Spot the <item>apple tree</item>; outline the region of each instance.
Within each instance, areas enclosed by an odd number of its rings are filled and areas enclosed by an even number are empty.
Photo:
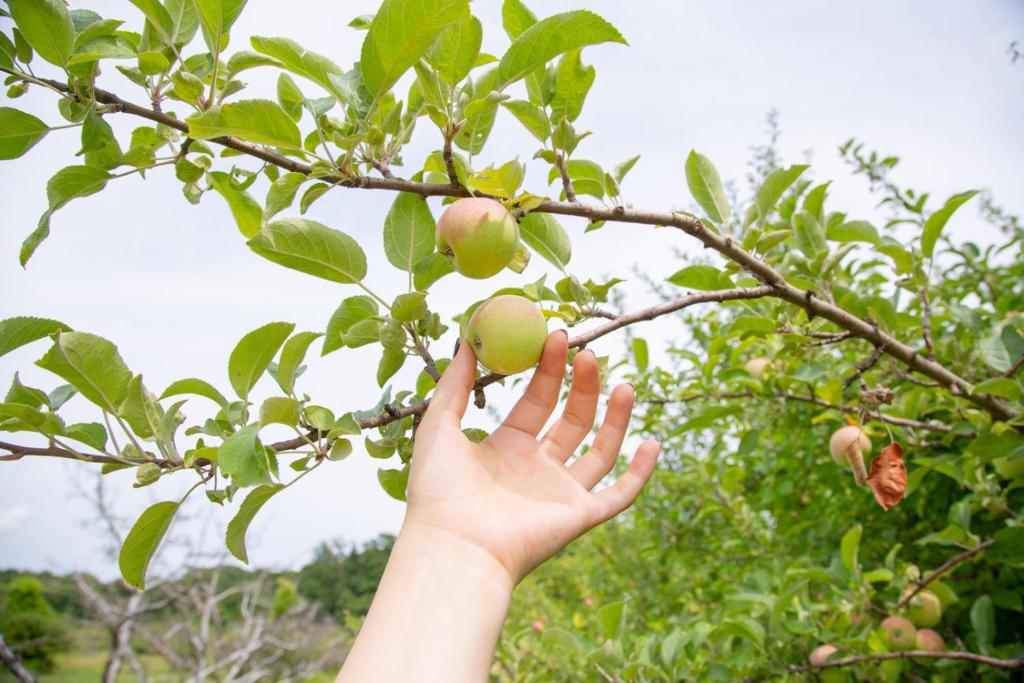
[[[850,141],[839,151],[880,197],[879,215],[869,220],[830,207],[828,182],[803,165],[767,164],[748,197],[730,197],[712,160],[695,151],[679,163],[693,211],[633,207],[621,189],[637,157],[615,164],[588,158],[597,151],[576,123],[596,75],[582,54],[594,45],[627,43],[612,23],[585,9],[540,18],[520,0],[504,0],[501,13],[508,46],[500,56],[481,51],[483,27],[466,0],[384,0],[374,15],[353,18],[349,39],[361,41],[359,61],[344,67],[288,37],[257,35],[241,47],[230,36],[246,0],[132,0],[123,17],[109,17],[56,0],[6,0],[0,58],[12,105],[30,88],[50,93],[56,106],[49,122],[12,106],[0,107],[0,159],[18,159],[48,134],[71,136],[69,164],[46,182],[47,209],[23,241],[21,265],[48,247],[66,206],[130,175],[173,174],[192,205],[207,195],[225,202],[253,256],[340,286],[338,308],[318,331],[275,320],[244,334],[228,358],[228,379],[191,377],[150,388],[107,338],[31,314],[0,321],[0,355],[32,342],[44,349],[37,365],[55,375],[53,387],[36,388],[14,379],[0,410],[2,430],[23,435],[0,442],[1,459],[67,457],[109,472],[133,467],[138,487],[169,477],[189,478],[186,495],[148,507],[123,543],[119,563],[125,582],[142,589],[148,564],[180,508],[196,499],[238,507],[225,539],[232,554],[247,562],[246,531],[261,508],[325,464],[347,458],[358,440],[381,463],[379,482],[386,494],[403,499],[416,429],[455,337],[515,334],[502,315],[473,319],[484,299],[467,300],[458,319],[443,319],[429,295],[439,278],[484,278],[506,267],[521,274],[520,285],[489,293],[514,297],[569,331],[573,350],[612,334],[627,342],[606,368],[634,383],[643,408],[634,427],[665,442],[668,455],[651,493],[629,520],[587,537],[526,582],[496,662],[494,675],[512,680],[665,680],[779,676],[866,677],[997,675],[1022,666],[1024,428],[1021,371],[1024,360],[1024,232],[1018,220],[972,189],[941,200],[893,181],[895,160]],[[686,259],[675,273],[648,274],[661,302],[633,311],[620,307],[624,280],[584,281],[573,274],[572,243],[611,221],[641,226],[668,228],[707,256]],[[381,400],[371,409],[316,403],[299,388],[309,350],[342,364],[347,349],[378,347]],[[357,239],[304,215],[327,192],[383,191],[394,197],[379,231],[388,263],[371,264]],[[516,120],[543,176],[525,185],[527,165],[517,160],[479,164],[498,116]],[[962,205],[973,200],[1004,237],[997,245],[954,242],[944,229]],[[436,211],[462,211],[465,202],[485,202],[493,238],[478,244],[437,222]],[[657,366],[635,325],[662,317],[687,330]],[[256,69],[277,75],[275,99],[247,97],[245,77]],[[402,153],[416,127],[430,129],[438,148],[421,160]],[[75,395],[95,406],[95,422],[67,423],[60,408]],[[506,375],[481,370],[474,399],[480,408]],[[915,638],[907,643],[879,623],[886,617],[909,617]],[[394,269],[393,287],[378,293],[365,283],[370,268]],[[416,381],[392,388],[388,383],[407,362],[423,367]],[[531,253],[561,273],[555,281],[530,276]],[[269,424],[288,427],[295,437],[270,443],[260,434]],[[601,586],[587,583],[605,560],[619,566]],[[135,120],[132,135],[117,137],[108,119]],[[490,370],[518,372],[525,364],[499,357]],[[272,395],[253,395],[265,373],[276,382]],[[133,88],[108,91],[112,69]],[[562,227],[565,217],[584,220],[582,235]],[[566,563],[577,560],[593,572],[569,572]]]

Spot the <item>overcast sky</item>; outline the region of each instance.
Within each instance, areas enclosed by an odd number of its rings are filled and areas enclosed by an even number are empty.
[[[627,200],[640,207],[663,209],[688,206],[682,163],[692,147],[712,158],[725,178],[744,178],[752,145],[763,143],[765,112],[777,107],[783,131],[781,147],[787,162],[802,161],[809,152],[817,179],[833,179],[828,207],[866,218],[877,215],[860,179],[849,176],[834,150],[850,136],[903,159],[895,179],[941,198],[968,188],[988,188],[1008,210],[1024,212],[1023,64],[1012,65],[1007,50],[1011,41],[1024,38],[1024,2],[1007,0],[826,3],[791,0],[763,3],[733,1],[580,2],[533,0],[532,7],[541,16],[585,6],[610,19],[631,43],[586,48],[583,59],[597,67],[597,78],[577,127],[595,131],[576,154],[609,167],[638,153],[643,156],[623,187]],[[51,236],[24,271],[17,266],[18,247],[45,207],[45,180],[61,167],[75,163],[76,131],[58,131],[18,161],[0,165],[3,226],[0,235],[0,317],[28,314],[49,317],[114,340],[129,366],[157,391],[180,377],[203,376],[227,393],[226,359],[243,333],[273,320],[296,322],[298,329],[321,330],[340,299],[356,291],[282,269],[250,253],[219,196],[207,196],[197,208],[186,203],[171,172],[114,181],[99,195],[74,202],[54,216]],[[26,459],[0,465],[0,566],[54,570],[87,569],[108,577],[117,572],[102,552],[88,506],[76,497],[74,481],[89,483],[85,465],[54,460]],[[361,541],[400,525],[403,507],[378,489],[375,462],[358,449],[346,462],[328,464],[267,506],[254,525],[249,555],[259,567],[291,567],[305,562],[318,541],[333,538]],[[251,0],[233,32],[231,50],[245,48],[253,34],[288,36],[348,67],[356,59],[362,35],[345,26],[352,17],[374,11],[376,1]],[[565,220],[575,243],[571,271],[582,278],[628,273],[635,265],[657,279],[680,268],[672,249],[698,252],[679,232],[613,224],[584,236],[581,223]],[[390,295],[400,292],[405,280],[383,257],[380,227],[392,197],[385,193],[338,189],[317,202],[307,216],[354,235],[368,252],[371,286]],[[316,351],[299,388],[338,413],[374,405],[376,352],[366,348],[319,358]],[[150,488],[134,490],[130,472],[109,475],[119,512],[131,520],[150,503],[178,496],[191,478],[186,472]],[[517,277],[506,275],[484,283],[448,277],[431,294],[432,307],[450,315]],[[509,116],[503,114],[478,165],[532,156],[536,144]],[[0,382],[8,383],[16,370],[26,383],[51,389],[60,381],[31,365],[47,348],[41,341],[0,359]],[[500,55],[506,46],[498,0],[474,0],[472,7],[485,26],[485,50]],[[221,511],[195,498],[179,534],[193,535],[227,522],[236,506]],[[412,167],[437,146],[440,135],[424,120],[404,156]],[[142,20],[123,0],[75,3],[140,28]],[[15,103],[55,125],[62,123],[49,94],[36,91]],[[655,350],[678,333],[669,319],[642,328]],[[982,229],[972,209],[958,213],[947,230],[974,237]],[[97,420],[97,412],[78,397],[68,405],[68,420]],[[249,96],[272,95],[270,73],[251,72]],[[640,282],[624,284],[631,308],[649,304],[650,296]],[[525,188],[545,195],[546,169],[532,166]],[[139,100],[112,68],[101,84]],[[207,418],[209,406],[197,398],[185,406],[191,422]],[[417,372],[412,362],[393,381],[408,388]],[[137,121],[109,117],[124,140]],[[620,353],[622,338],[602,339],[598,351]],[[507,406],[509,389],[493,388],[491,402]],[[487,427],[488,417],[471,409],[467,423]],[[526,274],[536,280],[546,268],[536,257]],[[255,392],[259,399],[273,394],[266,377]]]

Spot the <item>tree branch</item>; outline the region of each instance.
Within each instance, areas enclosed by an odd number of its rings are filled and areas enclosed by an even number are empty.
[[[0,442],[0,450],[8,451],[10,455],[0,455],[0,461],[12,461],[19,460],[26,455],[33,456],[49,456],[76,460],[99,464],[125,464],[134,465],[148,463],[155,463],[164,467],[170,467],[172,463],[162,460],[124,457],[122,458],[98,454],[78,453],[67,449],[54,446],[44,447],[26,446],[4,442]]]
[[[998,420],[1010,420],[1018,415],[1002,399],[988,394],[971,394],[971,383],[938,363],[920,355],[916,350],[873,325],[807,290],[792,285],[770,265],[734,243],[731,237],[712,232],[698,219],[690,215],[668,211],[651,211],[620,207],[599,207],[571,201],[549,201],[541,202],[533,211],[584,218],[592,222],[607,221],[658,226],[669,226],[680,230],[739,265],[754,277],[772,288],[772,295],[806,310],[809,316],[819,316],[876,346],[884,346],[887,354],[901,361],[909,368],[935,380],[955,394],[983,408]],[[469,196],[468,189],[450,184],[434,184],[391,178],[325,176],[323,180],[343,187],[408,192],[425,196]],[[296,159],[279,154],[266,148],[231,137],[220,137],[209,141],[251,156],[289,171],[310,175],[310,166]],[[111,106],[115,111],[128,113],[188,133],[188,124],[167,114],[126,102],[116,95],[101,89],[95,89],[94,96],[99,103]],[[35,79],[58,91],[73,94],[66,84],[47,79]],[[27,76],[17,71],[0,66],[0,71],[22,78]]]
[[[924,286],[919,289],[922,303],[922,336],[928,356],[932,361],[936,360],[932,337],[932,312],[927,287]]]
[[[574,203],[578,202],[572,182],[567,170],[565,159],[561,154],[557,154],[555,165],[559,172],[563,186],[564,193],[568,202]]]
[[[4,641],[2,634],[0,634],[0,662],[6,666],[19,682],[24,683],[36,683],[36,679],[24,666],[18,657]]]
[[[705,399],[776,398],[780,398],[786,401],[804,402],[849,414],[860,414],[863,409],[859,407],[833,404],[817,397],[789,393],[771,394],[756,394],[752,392],[725,392],[721,393],[700,394],[670,399],[652,399],[647,402],[664,404],[671,403],[682,403]],[[865,414],[869,417],[886,423],[908,428],[945,433],[951,432],[952,428],[944,424],[920,421],[886,414],[876,411],[866,410]],[[963,434],[965,438],[973,434]]]
[[[918,650],[857,655],[829,661],[819,665],[808,665],[789,667],[788,672],[797,673],[815,670],[847,666],[866,661],[879,661],[892,659],[911,658],[950,659],[954,660],[969,661],[993,667],[1008,669],[1019,669],[1024,668],[1024,658],[1008,659],[1001,659],[973,653],[957,651],[941,652]]]
[[[914,589],[903,597],[894,607],[894,611],[901,609],[907,605],[912,599],[928,585],[953,568],[987,549],[995,544],[995,539],[990,539],[969,550],[959,554],[948,560],[918,583]]]

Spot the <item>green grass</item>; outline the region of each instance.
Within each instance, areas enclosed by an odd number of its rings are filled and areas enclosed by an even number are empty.
[[[37,676],[40,683],[95,683],[100,680],[106,660],[106,653],[100,652],[93,653],[75,652],[59,656],[55,671]],[[143,654],[140,658],[148,674],[167,673],[171,670],[166,662],[158,656]],[[119,683],[133,683],[137,680],[126,664],[117,679]],[[5,672],[0,672],[0,683],[14,683],[15,679]]]

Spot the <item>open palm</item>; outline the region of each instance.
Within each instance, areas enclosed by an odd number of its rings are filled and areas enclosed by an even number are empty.
[[[541,439],[537,437],[557,405],[567,358],[567,335],[557,331],[547,338],[541,361],[527,389],[500,427],[482,443],[472,443],[460,430],[475,378],[475,359],[469,344],[463,344],[441,379],[417,434],[410,476],[406,525],[452,534],[481,548],[501,562],[514,582],[584,532],[629,507],[653,471],[660,448],[658,442],[644,441],[628,469],[615,483],[594,494],[590,491],[612,470],[628,427],[635,392],[629,385],[618,385],[611,394],[605,419],[590,451],[570,465],[565,464],[589,433],[595,419],[600,390],[597,360],[591,351],[583,351],[574,358],[571,388],[564,412]]]

